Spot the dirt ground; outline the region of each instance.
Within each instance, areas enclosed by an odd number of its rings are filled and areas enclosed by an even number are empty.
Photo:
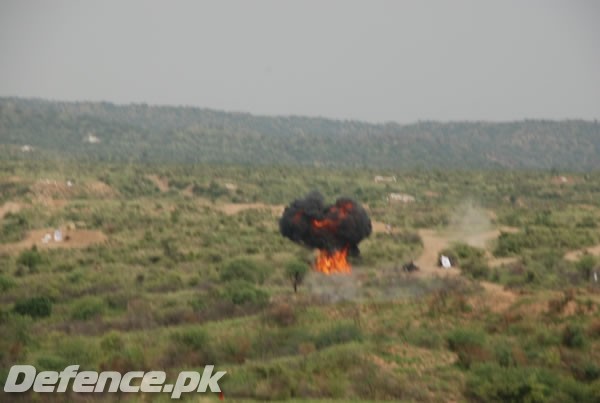
[[[565,254],[565,259],[571,261],[576,261],[580,259],[583,255],[587,253],[596,256],[600,256],[600,245],[595,246],[577,250],[571,251]]]
[[[153,174],[149,175],[146,175],[146,178],[150,180],[161,192],[168,192],[169,190],[169,183],[167,179],[166,178],[162,178],[157,175]]]
[[[21,210],[22,206],[20,203],[12,202],[6,202],[4,205],[0,206],[0,219],[4,217],[6,214],[10,213],[15,214]]]
[[[93,181],[81,183],[75,182],[71,186],[65,181],[50,179],[40,179],[30,186],[31,193],[38,199],[47,200],[61,200],[68,199],[82,191],[95,196],[102,197],[110,197],[114,196],[118,193],[109,185],[101,181]]]
[[[226,204],[218,205],[218,208],[223,212],[228,215],[234,215],[242,211],[250,209],[267,209],[271,210],[274,215],[279,215],[283,214],[284,209],[284,205],[270,205],[262,203],[228,203]]]
[[[117,191],[107,184],[101,181],[92,181],[85,185],[89,193],[97,196],[106,197],[111,197],[117,195],[118,193]]]
[[[486,229],[482,232],[474,231],[470,233],[449,230],[442,232],[429,229],[418,230],[424,245],[422,254],[415,262],[420,270],[414,274],[421,277],[436,276],[455,276],[460,274],[460,269],[456,268],[445,269],[438,267],[438,259],[440,251],[448,247],[452,242],[460,241],[476,247],[486,247],[503,232],[516,232],[518,228],[503,227],[496,229]],[[495,283],[480,281],[481,286],[486,290],[484,294],[476,296],[469,302],[479,308],[484,307],[496,312],[502,312],[509,308],[518,298],[516,294]],[[495,259],[488,250],[486,254],[491,267],[496,267],[517,260],[512,258]]]
[[[387,225],[386,223],[373,220],[372,221],[372,227],[373,233],[388,233],[393,232],[391,233],[397,232],[397,228],[391,227],[391,230],[388,230]]]
[[[471,303],[488,308],[494,312],[501,312],[505,311],[517,301],[518,297],[514,292],[507,290],[501,285],[494,283],[483,281],[479,283],[485,289],[486,293],[477,297],[470,301]]]
[[[43,239],[46,234],[54,235],[54,228],[46,228],[29,231],[24,239],[18,242],[0,245],[0,252],[6,252],[10,253],[19,251],[30,248],[35,245],[39,249],[68,248],[84,248],[93,244],[105,242],[108,238],[101,231],[77,229],[69,230],[62,230],[64,240],[61,242],[56,242],[52,239],[47,243],[43,243]]]

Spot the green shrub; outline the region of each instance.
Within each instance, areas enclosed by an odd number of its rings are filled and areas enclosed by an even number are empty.
[[[465,261],[461,259],[461,269],[462,273],[467,275],[472,278],[477,279],[485,279],[489,278],[490,274],[490,269],[484,259],[480,258],[470,258]]]
[[[37,359],[37,369],[41,371],[62,371],[65,367],[69,365],[69,364],[64,358],[53,355],[47,356],[42,356]]]
[[[443,337],[436,330],[431,328],[420,327],[418,328],[409,330],[405,332],[405,337],[408,343],[421,347],[432,349],[436,349],[441,347],[444,343]]]
[[[98,297],[87,297],[75,302],[71,311],[71,318],[77,320],[87,320],[97,316],[103,313],[105,308],[104,300]]]
[[[585,254],[577,261],[576,266],[577,271],[580,273],[584,280],[590,279],[592,272],[597,263],[597,258],[590,254]]]
[[[471,401],[486,402],[544,402],[548,401],[557,402],[580,402],[597,401],[597,396],[594,397],[594,390],[583,383],[578,382],[569,377],[562,377],[557,373],[541,368],[502,367],[494,363],[474,364],[466,381],[466,395]]]
[[[214,364],[216,359],[214,351],[214,347],[208,335],[205,330],[199,327],[193,327],[175,332],[171,336],[172,343],[169,343],[165,352],[162,365],[167,367],[172,366],[193,366],[204,365],[209,363]]]
[[[112,331],[104,335],[100,343],[100,347],[107,352],[117,352],[122,351],[125,345],[124,341],[120,333],[115,331]]]
[[[220,274],[221,281],[230,282],[236,280],[244,280],[250,283],[263,283],[267,274],[267,268],[249,259],[239,258],[241,259],[236,259],[229,262],[221,269]]]
[[[600,364],[599,366],[596,362],[590,361],[588,361],[584,363],[583,368],[583,379],[586,381],[594,381],[600,378]]]
[[[336,344],[347,343],[353,341],[362,341],[363,338],[361,330],[354,324],[340,324],[322,332],[316,337],[315,342],[316,347],[320,349]]]
[[[294,355],[298,353],[302,345],[312,345],[314,350],[313,337],[307,329],[300,327],[290,327],[286,328],[272,328],[266,331],[261,332],[261,336],[254,339],[253,350],[255,356],[262,358]]]
[[[38,317],[46,317],[51,315],[52,309],[52,303],[49,298],[45,297],[33,297],[28,299],[17,302],[14,306],[13,311],[21,315],[28,315],[35,318]]]
[[[165,273],[161,272],[151,276],[150,275],[145,277],[146,279],[142,281],[146,290],[154,292],[170,292],[178,290],[182,288],[184,284],[179,274],[175,272],[169,272]]]
[[[568,324],[564,329],[562,335],[562,344],[567,347],[574,348],[580,348],[584,346],[585,342],[585,337],[584,330],[580,326],[572,324]]]
[[[305,276],[309,269],[308,265],[304,262],[299,260],[293,260],[286,263],[285,270],[286,274],[290,281],[295,292],[297,291],[297,287],[302,284]]]
[[[496,361],[500,366],[504,367],[517,366],[512,352],[512,347],[507,343],[503,342],[494,346],[494,354]]]
[[[265,314],[265,318],[268,322],[272,322],[280,326],[288,326],[292,325],[297,321],[296,312],[293,305],[289,304],[285,302],[278,302],[270,306],[268,310]]]
[[[466,386],[466,392],[467,396],[476,401],[489,402],[543,402],[551,392],[551,388],[547,385],[542,384],[536,377],[536,373],[527,369],[517,368],[507,368],[499,366],[495,364],[481,364],[475,366],[470,373]]]
[[[80,338],[65,337],[60,339],[55,351],[57,357],[64,359],[67,363],[76,363],[80,365],[80,371],[86,369],[91,369],[95,368],[95,362],[97,349],[97,345],[89,340],[90,339]]]
[[[457,243],[452,246],[452,250],[460,261],[462,260],[478,258],[484,258],[484,250],[462,243]]]
[[[208,333],[203,329],[199,327],[195,327],[193,328],[187,329],[177,332],[172,335],[172,339],[176,342],[183,345],[195,350],[200,350],[206,348],[209,341]]]
[[[29,226],[27,219],[25,216],[19,213],[14,214],[9,212],[4,216],[0,222],[0,243],[17,242],[23,238]]]
[[[459,328],[452,331],[447,337],[448,347],[453,351],[457,351],[464,347],[469,346],[483,346],[485,339],[485,335],[482,331],[478,330],[462,328]]]
[[[7,276],[0,274],[0,292],[4,292],[7,291],[15,286],[15,281],[11,278]]]
[[[459,366],[465,369],[469,369],[472,363],[484,361],[488,358],[488,353],[484,348],[485,338],[485,334],[479,330],[458,328],[451,332],[447,337],[448,347],[453,351],[457,353]]]
[[[232,303],[236,305],[255,304],[253,305],[263,306],[267,304],[269,300],[269,294],[266,292],[258,288],[254,285],[246,281],[237,280],[232,282],[226,287],[225,294]]]
[[[19,257],[17,259],[17,264],[25,266],[31,270],[35,270],[42,261],[42,256],[38,251],[36,246],[34,245],[31,249],[27,249],[20,253]]]

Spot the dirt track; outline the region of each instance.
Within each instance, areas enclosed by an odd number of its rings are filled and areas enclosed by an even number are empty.
[[[481,233],[463,234],[449,231],[443,232],[439,232],[429,229],[425,229],[419,230],[419,234],[422,238],[424,247],[421,256],[414,262],[420,267],[421,271],[427,274],[438,274],[447,271],[439,268],[438,263],[439,252],[444,249],[450,246],[451,243],[460,241],[472,246],[481,248],[486,247],[489,242],[497,238],[503,232],[515,232],[519,229],[508,227],[503,227],[499,229],[489,230]],[[489,251],[487,253],[488,261],[492,267],[496,267],[502,264],[511,262],[515,260],[514,258],[504,258],[500,259],[494,258]],[[450,272],[456,272],[456,270],[448,270]]]
[[[439,252],[447,247],[453,242],[459,240],[473,246],[481,247],[481,241],[486,244],[500,235],[501,230],[507,232],[517,230],[513,228],[500,228],[502,229],[488,231],[478,234],[473,234],[465,238],[457,238],[457,233],[442,233],[429,229],[420,230],[419,233],[423,241],[423,251],[421,255],[415,262],[420,270],[416,272],[417,276],[425,277],[432,276],[455,276],[460,274],[460,270],[456,268],[445,269],[438,267],[438,260]],[[512,291],[505,290],[503,286],[497,284],[484,281],[479,282],[485,290],[485,294],[474,298],[470,303],[480,306],[484,306],[495,312],[500,312],[506,310],[516,301],[517,297]],[[513,258],[503,259],[492,259],[490,261],[495,267],[501,263],[513,261]],[[489,251],[487,256],[491,257]]]
[[[439,275],[443,276],[448,275],[455,275],[460,273],[455,269],[443,269],[438,266],[438,260],[439,252],[448,247],[451,243],[451,239],[436,232],[436,231],[429,229],[423,229],[418,232],[423,241],[423,251],[419,258],[415,262],[419,268],[418,275],[421,276],[428,276]]]

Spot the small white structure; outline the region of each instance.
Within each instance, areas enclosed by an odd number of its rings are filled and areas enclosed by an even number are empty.
[[[446,256],[445,255],[441,255],[440,260],[440,262],[442,266],[444,269],[448,269],[452,267],[450,259]]]
[[[597,283],[598,281],[598,277],[597,272],[595,272],[593,273],[594,281],[595,282]]]
[[[57,242],[62,242],[63,238],[63,235],[61,230],[60,229],[56,229],[54,232],[54,241]]]
[[[46,233],[42,239],[42,243],[46,244],[50,242],[52,238],[52,237],[50,233]]]
[[[406,194],[398,193],[390,193],[388,196],[388,202],[390,203],[394,202],[409,203],[415,202],[415,200],[414,196]]]
[[[70,180],[69,179],[66,183],[67,187],[71,187],[73,186],[73,182]]]
[[[92,133],[88,133],[87,138],[86,136],[85,141],[91,144],[95,144],[100,143],[100,139],[94,134]]]
[[[32,146],[28,145],[23,145],[21,148],[21,152],[25,153],[30,152],[33,150]]]
[[[389,176],[387,177],[378,175],[374,177],[374,181],[377,183],[390,182],[396,182],[396,177],[394,176]]]

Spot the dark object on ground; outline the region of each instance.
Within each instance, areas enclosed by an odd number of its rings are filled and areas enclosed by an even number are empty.
[[[408,263],[404,264],[402,268],[404,270],[402,271],[409,272],[418,271],[419,269],[419,267],[413,262],[415,261],[411,261]]]

